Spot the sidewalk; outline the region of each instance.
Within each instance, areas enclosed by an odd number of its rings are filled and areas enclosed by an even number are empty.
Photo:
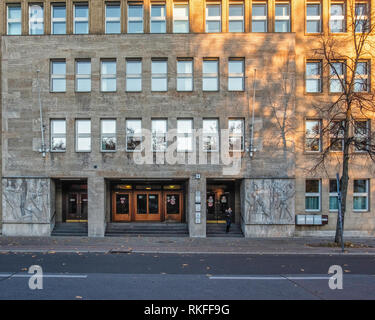
[[[61,252],[81,252],[104,253],[169,253],[192,254],[196,253],[211,254],[217,253],[234,254],[338,254],[342,254],[340,248],[333,247],[319,246],[322,244],[332,243],[333,238],[304,238],[300,237],[290,238],[214,238],[148,237],[111,237],[99,238],[77,237],[8,237],[0,236],[0,253],[17,252],[44,252],[48,253]],[[375,238],[347,238],[344,240],[356,244],[355,248],[345,248],[345,254],[375,255]],[[360,247],[362,244],[369,247]]]

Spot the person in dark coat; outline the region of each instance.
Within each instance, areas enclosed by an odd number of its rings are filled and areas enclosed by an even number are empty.
[[[226,227],[226,233],[228,233],[231,225],[232,219],[232,210],[230,206],[229,208],[225,210]]]

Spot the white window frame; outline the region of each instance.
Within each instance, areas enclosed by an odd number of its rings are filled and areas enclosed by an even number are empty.
[[[262,31],[262,33],[268,32],[268,7],[267,2],[253,2],[252,5],[252,25],[251,23],[252,28],[252,32],[256,32],[254,31],[253,30],[253,21],[264,21],[266,26],[265,31]],[[253,12],[254,12],[253,8],[257,6],[263,6],[265,7],[266,15],[264,16],[254,16]]]
[[[228,129],[229,147],[229,151],[232,152],[243,152],[244,150],[244,123],[245,123],[244,119],[240,118],[230,118],[232,119],[228,119]],[[233,122],[237,122],[238,120],[241,124],[241,133],[231,133],[230,130],[230,123]],[[240,149],[232,149],[230,148],[231,144],[230,142],[232,138],[234,140],[238,139],[239,137],[241,142],[240,147]]]
[[[53,33],[54,27],[54,23],[59,23],[64,22],[65,24],[65,34],[67,33],[66,30],[67,25],[66,20],[67,13],[66,8],[66,4],[60,3],[53,3],[51,6],[51,34],[56,34],[54,33]],[[64,7],[65,9],[65,18],[54,18],[53,15],[53,11],[55,7]]]
[[[278,33],[285,33],[282,31],[276,31],[276,22],[279,21],[288,21],[288,30],[285,32],[291,32],[291,4],[288,2],[276,2],[275,5],[275,32]],[[288,15],[278,16],[276,16],[276,8],[278,5],[283,6],[287,5],[288,7]]]
[[[337,135],[337,137],[335,133],[331,133],[331,128],[329,128],[329,140],[330,152],[343,152],[344,148],[344,132],[340,133],[339,131]],[[336,140],[336,142],[340,141],[341,139],[341,143],[342,147],[341,150],[332,150],[332,145],[331,140]],[[343,120],[332,120],[330,124],[330,126],[334,126],[333,123],[336,123],[343,122]],[[333,128],[332,129],[333,131]]]
[[[90,15],[89,10],[89,4],[87,3],[76,3],[74,4],[73,13],[73,32],[74,34],[78,34],[75,29],[76,29],[76,22],[86,22],[88,27],[88,32],[82,34],[89,34],[90,32],[89,19]],[[76,17],[76,7],[87,7],[87,18],[85,17]],[[78,33],[81,34],[83,33]]]
[[[206,33],[212,33],[208,31],[207,24],[207,22],[210,21],[219,22],[219,31],[212,32],[214,33],[218,33],[222,32],[222,20],[221,22],[222,11],[221,4],[217,3],[211,3],[213,4],[207,3],[206,6],[205,10],[206,14],[205,16],[206,20]],[[208,16],[208,7],[210,7],[211,6],[219,6],[219,11],[220,15],[218,16]]]
[[[142,152],[143,144],[142,122],[142,120],[140,119],[126,119],[125,128],[126,144],[125,148],[126,152]],[[128,149],[128,139],[131,138],[135,138],[133,137],[141,139],[140,140],[140,147],[136,149],[132,150],[133,149]],[[139,122],[140,124],[140,133],[129,133],[128,130],[128,123],[130,123],[131,122]]]
[[[370,81],[369,83],[370,75],[370,61],[358,61],[357,68],[359,63],[364,63],[366,66],[366,74],[359,74],[356,69],[355,73],[354,86],[354,91],[357,92],[369,92],[370,88]],[[361,81],[365,80],[366,82],[366,90],[364,91],[357,91],[355,88],[356,80],[361,80]]]
[[[167,92],[168,90],[168,60],[166,59],[152,59],[151,64],[151,91],[154,92]],[[166,65],[166,72],[164,73],[153,73],[152,70],[152,64],[155,62],[164,62]],[[154,90],[153,87],[152,82],[153,84],[153,80],[165,81],[165,90]]]
[[[180,118],[178,119],[177,120],[177,152],[193,152],[195,148],[194,149],[193,141],[194,143],[193,136],[193,119],[191,118]],[[179,131],[179,122],[181,121],[185,121],[185,122],[189,121],[191,126],[190,129],[190,133],[189,130],[187,132],[183,132]],[[179,145],[178,140],[181,138],[188,138],[190,143],[190,148],[184,149],[179,148]]]
[[[75,64],[75,91],[78,92],[91,92],[91,72],[88,74],[79,74],[78,71],[78,64],[81,62],[86,63],[90,63],[90,72],[91,70],[91,60],[89,59],[76,59]],[[85,91],[81,90],[78,90],[78,79],[89,79],[90,81],[90,90]]]
[[[116,92],[117,90],[117,60],[115,59],[102,59],[100,63],[101,63],[100,68],[101,80],[100,82],[101,92]],[[116,73],[114,74],[104,74],[103,71],[103,64],[107,62],[114,62],[116,67]],[[110,79],[115,79],[115,89],[113,90],[103,90],[103,81],[108,80],[112,80]]]
[[[7,4],[7,35],[12,35],[10,34],[9,33],[9,25],[12,24],[20,24],[20,33],[18,34],[11,34],[14,35],[21,35],[22,33],[22,9],[21,4]],[[10,7],[14,8],[18,8],[20,11],[20,18],[18,19],[10,19],[9,16],[9,9]]]
[[[312,60],[308,60],[306,61],[305,70],[305,92],[308,93],[321,93],[322,91],[322,62],[320,61]],[[317,91],[307,91],[307,81],[310,80],[318,80],[319,82],[319,90]],[[317,64],[318,66],[319,74],[315,74],[309,75],[307,73],[307,65],[309,64]]]
[[[216,92],[220,90],[220,86],[219,77],[220,72],[219,59],[218,59],[212,58],[214,59],[203,59],[202,68],[202,91],[212,92]],[[204,63],[209,61],[211,61],[209,62],[215,61],[217,66],[217,72],[215,73],[204,73]],[[204,89],[204,80],[205,78],[210,79],[216,79],[217,87],[215,90],[210,90]]]
[[[321,33],[322,31],[322,21],[321,16],[322,18],[322,6],[320,2],[308,2],[306,5],[306,33],[311,34]],[[319,7],[319,16],[308,16],[307,13],[308,6],[312,5],[311,6],[316,5],[314,6],[318,5]],[[307,26],[309,21],[319,21],[319,31],[317,32],[309,32]]]
[[[328,204],[329,208],[329,212],[336,212],[339,210],[337,209],[331,209],[329,205],[330,205],[330,199],[331,197],[335,197],[338,198],[337,185],[336,179],[329,179],[329,200]],[[330,189],[330,185],[331,181],[335,181],[334,182],[336,186],[336,192],[331,192]],[[338,199],[337,200],[338,202]]]
[[[75,140],[75,151],[78,152],[91,152],[92,148],[92,141],[91,134],[92,130],[91,125],[91,120],[89,119],[76,119],[75,122],[75,131],[76,135]],[[82,150],[78,149],[78,142],[80,138],[90,138],[90,149],[88,150]],[[79,133],[78,130],[78,126],[79,122],[84,122],[86,121],[90,123],[90,133]]]
[[[134,34],[139,34],[144,33],[144,9],[143,4],[128,4],[127,24],[127,33]],[[130,17],[129,14],[130,10],[129,9],[130,6],[141,7],[142,15],[142,17]],[[142,32],[129,32],[129,27],[131,22],[142,22]]]
[[[368,18],[369,8],[369,3],[367,2],[356,2],[355,5],[355,27],[357,27],[357,21],[368,21],[369,17]],[[356,15],[356,10],[359,5],[363,5],[367,8],[366,9],[367,14],[365,15]],[[365,24],[366,29],[367,30],[361,31],[365,33],[368,32],[368,23]],[[359,33],[359,31],[355,30],[356,33]]]
[[[166,33],[166,4],[155,3],[151,3],[150,6],[150,33],[159,33],[163,34]],[[155,22],[164,22],[164,32],[152,32],[152,23]],[[152,14],[152,8],[153,6],[157,7],[161,7],[165,10],[161,10],[162,14],[164,11],[164,16],[159,16],[153,17]]]
[[[62,152],[66,152],[67,144],[66,146],[67,141],[66,136],[66,119],[51,119],[50,122],[51,133],[50,136],[50,151],[53,152],[61,153]],[[65,140],[65,148],[62,150],[54,150],[53,147],[53,139],[55,138],[64,138]],[[64,122],[65,129],[65,133],[54,133],[54,123],[56,122]]]
[[[244,91],[245,89],[245,80],[244,82],[245,77],[244,73],[245,69],[245,60],[242,58],[230,58],[228,61],[228,91]],[[242,73],[230,73],[229,70],[231,61],[232,62],[241,62],[242,66]],[[233,79],[238,79],[241,78],[242,82],[242,88],[240,89],[230,89],[230,80]]]
[[[356,133],[356,127],[353,128],[353,132],[354,138],[356,141],[357,139],[361,140],[361,138],[366,140],[369,141],[370,137],[370,120],[366,119],[362,119],[364,120],[356,120],[353,122],[365,122],[366,124],[366,134],[364,134]],[[354,149],[356,153],[366,153],[368,149],[368,147],[368,145],[366,149],[359,150],[355,145],[354,148]]]
[[[143,85],[142,76],[142,59],[138,58],[133,58],[135,59],[126,59],[126,91],[129,92],[142,92]],[[140,79],[141,81],[141,86],[140,90],[129,90],[128,87],[128,81],[130,81],[133,79]],[[129,73],[128,70],[128,63],[133,63],[135,62],[140,63],[141,68],[141,72],[139,73]]]
[[[177,59],[177,69],[176,67],[177,73],[177,77],[176,90],[180,92],[190,92],[194,90],[194,85],[193,76],[194,68],[193,59]],[[180,62],[190,62],[191,64],[191,68],[192,72],[190,73],[178,73],[178,63]],[[179,90],[178,87],[179,89],[178,83],[179,79],[189,79],[191,83],[191,90]]]
[[[308,212],[320,212],[321,210],[321,180],[319,179],[306,179],[305,182],[305,211]],[[319,192],[317,193],[310,193],[306,192],[306,182],[309,180],[314,180],[319,182],[318,187],[319,185]],[[318,197],[318,201],[319,207],[318,209],[307,209],[306,206],[306,198],[308,197]]]
[[[121,15],[122,17],[121,3],[119,2],[108,2],[106,3],[105,4],[105,33],[108,34],[121,34]],[[114,33],[108,33],[107,28],[107,23],[109,22],[118,22],[120,25],[120,32]],[[107,14],[107,8],[112,6],[113,7],[117,6],[119,7],[120,15],[119,17],[108,17]]]
[[[236,32],[244,32],[244,12],[245,8],[244,7],[244,3],[242,2],[237,3],[233,2],[235,3],[229,3],[228,14],[228,32],[234,32],[232,31],[230,31],[230,23],[233,21],[241,21],[242,23],[242,31],[234,31]],[[242,16],[231,16],[230,13],[230,7],[233,6],[241,6],[242,8]]]
[[[168,143],[167,137],[168,129],[168,123],[167,119],[151,119],[151,132],[152,138],[151,136],[152,148],[152,152],[165,152],[167,151]],[[165,126],[165,131],[162,132],[154,131],[154,124],[157,122],[161,122],[166,125]],[[161,144],[157,143],[158,144],[153,143],[155,138],[159,143],[159,139],[163,140],[165,141]]]
[[[174,3],[173,6],[173,33],[182,33],[180,32],[176,32],[174,26],[176,21],[180,21],[187,22],[188,28],[186,29],[188,29],[186,33],[189,33],[190,29],[189,18],[189,7],[188,3]],[[178,7],[186,7],[187,9],[187,16],[177,15],[175,15],[175,8]]]
[[[100,150],[102,152],[107,152],[112,153],[117,151],[117,123],[116,119],[110,118],[106,119],[101,119],[100,124],[101,131]],[[105,138],[114,138],[115,144],[115,149],[113,150],[104,150],[103,147],[103,139]],[[103,132],[103,123],[106,122],[113,122],[114,124],[114,132],[110,133],[106,132],[107,133]]]
[[[29,35],[43,35],[45,31],[44,28],[44,4],[42,3],[30,3],[29,6]],[[43,13],[43,17],[41,18],[32,18],[31,15],[31,11],[30,11],[33,6],[38,6],[42,8]],[[34,22],[36,22],[36,24],[42,24],[43,28],[43,32],[40,34],[32,34],[31,32],[32,28],[31,27]]]
[[[353,182],[353,212],[368,212],[369,210],[369,179],[354,179]],[[364,209],[355,209],[354,206],[354,198],[356,197],[365,197],[366,199],[366,208]],[[355,192],[354,189],[354,182],[358,180],[365,180],[366,182],[366,192]]]
[[[52,59],[50,62],[50,92],[57,93],[67,92],[66,91],[67,88],[66,83],[66,60],[58,59]],[[63,74],[54,74],[53,71],[53,64],[55,63],[64,63],[65,65],[65,73]],[[54,90],[53,81],[55,79],[61,79],[65,80],[65,90],[57,90],[59,91]]]
[[[305,152],[312,153],[317,153],[321,152],[322,146],[321,127],[321,120],[313,119],[306,119],[305,122],[305,143],[304,148]],[[319,126],[319,131],[318,138],[317,137],[315,134],[314,136],[311,132],[311,136],[307,131],[307,127],[306,123],[309,122],[317,122]],[[307,139],[315,139],[319,139],[319,149],[316,151],[307,149]]]
[[[220,130],[219,125],[219,119],[215,118],[207,118],[202,120],[202,141],[203,143],[202,148],[204,152],[219,152],[220,148],[219,131]],[[205,127],[204,125],[205,121],[216,121],[217,127],[216,125],[217,130],[216,132],[206,131],[205,132]],[[210,150],[205,148],[205,139],[208,138],[209,138],[211,142],[212,142],[212,138],[216,140],[216,145],[215,143],[216,148],[214,149],[210,149]],[[212,143],[209,145],[212,146]]]
[[[346,19],[345,15],[346,11],[346,7],[345,2],[331,2],[330,5],[330,12],[329,25],[329,29],[330,33],[345,33],[346,31]],[[341,5],[343,8],[342,12],[343,10],[344,15],[332,15],[332,6],[334,5]],[[332,31],[333,20],[334,21],[342,21],[343,30],[341,31]]]

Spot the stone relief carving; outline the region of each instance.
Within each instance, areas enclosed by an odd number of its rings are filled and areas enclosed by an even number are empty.
[[[9,222],[50,222],[50,217],[49,203],[50,197],[50,183],[48,179],[30,179],[20,178],[18,179],[3,179],[2,183],[3,197],[3,220]]]
[[[245,182],[245,222],[252,224],[294,224],[294,195],[295,193],[294,180],[286,179],[250,179]]]

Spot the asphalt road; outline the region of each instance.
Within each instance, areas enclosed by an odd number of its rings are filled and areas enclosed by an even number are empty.
[[[171,299],[213,300],[284,299],[375,299],[375,256],[288,255],[246,255],[198,254],[183,255],[177,254],[160,254],[110,253],[106,254],[82,253],[2,253],[0,257],[0,299],[140,299],[158,300]],[[331,265],[340,265],[343,270],[343,289],[331,290],[328,285],[330,276],[328,272]],[[40,265],[43,271],[43,289],[30,290],[29,283],[31,275],[28,271],[31,265]]]

